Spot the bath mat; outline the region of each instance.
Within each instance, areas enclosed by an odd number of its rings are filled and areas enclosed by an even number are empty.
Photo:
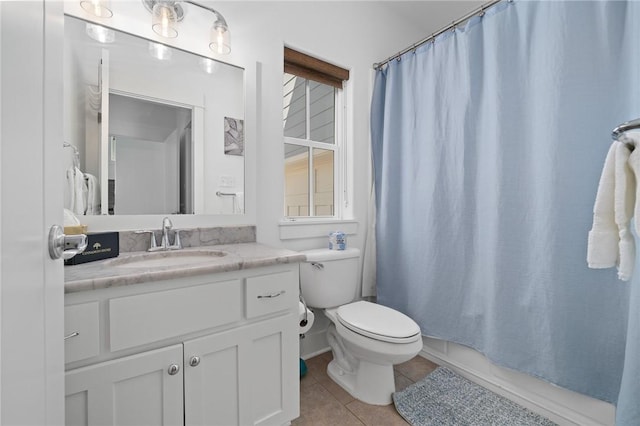
[[[402,391],[393,394],[393,400],[397,411],[406,421],[415,426],[453,425],[457,426],[514,425],[522,426],[529,425],[553,426],[555,423],[525,408],[466,379],[444,367],[439,367],[421,380],[411,385]]]

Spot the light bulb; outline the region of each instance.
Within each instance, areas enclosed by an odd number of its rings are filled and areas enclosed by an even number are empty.
[[[221,54],[223,53],[224,39],[223,35],[223,31],[219,29],[217,32],[217,53]]]
[[[162,10],[161,27],[161,31],[163,35],[163,36],[168,37],[168,33],[169,23],[168,13],[166,8],[163,8]]]
[[[172,5],[158,2],[153,6],[152,15],[152,28],[155,33],[166,38],[173,38],[177,37],[178,33],[177,29],[175,27],[177,19],[177,15],[175,10]]]
[[[228,29],[226,24],[222,24],[218,21],[216,21],[211,29],[211,41],[209,46],[211,50],[218,54],[227,54],[231,52],[230,45],[230,37]]]
[[[93,6],[94,10],[94,15],[99,16],[101,12],[100,0],[94,0],[90,2]]]

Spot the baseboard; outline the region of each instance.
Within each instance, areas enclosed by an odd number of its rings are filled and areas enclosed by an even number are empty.
[[[494,365],[482,354],[470,348],[442,340],[423,337],[423,348],[420,355],[440,365],[448,367],[470,380],[527,408],[561,425],[595,425],[608,426],[615,424],[615,407],[611,404],[556,386],[531,376]]]
[[[310,334],[306,334],[305,337],[300,339],[300,357],[305,360],[326,352],[330,350],[326,337],[326,331],[322,330],[324,331]]]

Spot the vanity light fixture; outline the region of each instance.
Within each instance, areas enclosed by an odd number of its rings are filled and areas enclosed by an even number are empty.
[[[86,23],[86,32],[89,37],[101,43],[110,43],[114,42],[115,38],[115,32],[112,30],[96,24]]]
[[[149,52],[151,56],[159,60],[169,60],[172,55],[172,50],[167,46],[159,43],[153,42],[149,42],[148,46]]]
[[[110,8],[110,0],[84,0],[80,2],[80,6],[86,11],[94,16],[101,18],[109,18],[113,16],[113,13]]]
[[[219,13],[212,9],[208,9],[216,15],[216,18],[211,29],[209,48],[216,53],[225,55],[230,53],[231,50],[230,45],[230,33],[226,21]]]
[[[212,74],[217,70],[218,66],[218,62],[217,62],[212,59],[204,57],[200,59],[200,65],[203,70],[208,74]]]
[[[209,46],[212,51],[218,54],[224,55],[229,54],[231,50],[230,43],[230,31],[225,19],[219,12],[211,8],[190,0],[179,1],[165,0],[142,0],[143,4],[152,14],[152,27],[155,33],[166,38],[174,38],[178,36],[177,23],[183,20],[185,14],[181,3],[187,3],[205,10],[211,12],[215,18],[210,31],[210,37]]]
[[[152,28],[155,33],[165,38],[174,38],[178,36],[178,32],[176,27],[178,20],[177,5],[172,1],[156,1],[152,8]]]

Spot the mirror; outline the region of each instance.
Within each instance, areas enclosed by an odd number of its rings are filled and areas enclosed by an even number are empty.
[[[121,32],[103,27],[69,16],[65,16],[64,77],[65,206],[77,215],[230,214],[244,214],[244,69]]]

